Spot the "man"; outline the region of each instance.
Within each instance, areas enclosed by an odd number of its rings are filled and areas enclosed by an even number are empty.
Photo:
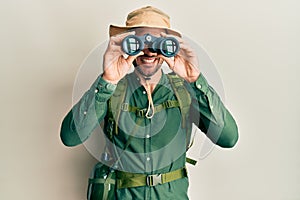
[[[103,67],[104,71],[67,115],[63,121],[61,129],[61,139],[66,146],[74,146],[80,144],[86,140],[97,126],[104,120],[103,131],[107,137],[108,148],[106,156],[101,162],[116,170],[116,189],[114,193],[114,199],[176,199],[180,200],[187,199],[188,179],[185,166],[186,160],[186,151],[189,145],[191,128],[193,123],[197,126],[216,144],[225,148],[233,147],[239,138],[236,124],[232,116],[224,106],[216,92],[210,87],[200,71],[196,53],[181,37],[180,33],[171,29],[168,15],[153,7],[149,6],[132,11],[128,16],[125,27],[111,25],[109,43],[103,57]],[[142,37],[147,34],[159,38],[173,37],[179,42],[179,51],[174,57],[167,57],[159,51],[154,51],[150,47],[151,43],[145,43],[145,47],[138,54],[124,56],[124,49],[122,45],[124,38],[130,35],[134,35]],[[161,68],[164,61],[173,72],[172,75],[165,75]],[[134,64],[134,72],[128,73]],[[92,199],[90,191],[87,197]]]

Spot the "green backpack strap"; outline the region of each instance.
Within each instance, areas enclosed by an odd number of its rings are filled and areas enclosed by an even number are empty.
[[[186,158],[186,162],[193,165],[196,165],[197,161],[191,158],[187,157]]]
[[[187,120],[190,108],[191,102],[191,96],[188,90],[187,89],[184,85],[184,79],[180,78],[178,75],[174,74],[167,74],[168,77],[171,85],[173,89],[175,95],[179,103],[179,107],[181,111],[182,119],[182,128],[190,128],[188,127],[187,126]],[[186,152],[192,146],[194,139],[193,137],[192,141],[193,140],[190,145],[191,130],[186,130],[186,134],[187,134],[186,138],[187,142],[186,147]],[[186,157],[186,162],[192,164],[192,165],[196,165],[197,161],[191,158]]]
[[[186,119],[187,119],[190,108],[191,102],[191,97],[189,91],[185,88],[184,83],[184,79],[181,78],[175,74],[167,74],[168,77],[176,97],[179,103],[180,111],[181,109],[182,121],[182,128],[186,128]]]
[[[187,119],[190,107],[191,101],[190,93],[188,91],[184,86],[184,79],[181,78],[174,74],[167,74],[176,97],[181,111],[182,117],[182,127],[186,129],[186,119]],[[122,108],[126,93],[126,89],[128,84],[126,77],[124,77],[124,78],[120,80],[118,84],[114,93],[110,99],[109,104],[109,119],[115,121],[114,130],[115,134],[118,134],[118,119],[119,119]]]
[[[125,77],[119,81],[115,91],[113,95],[111,97],[109,101],[109,107],[108,112],[109,120],[111,120],[111,122],[114,122],[114,127],[111,128],[115,129],[110,131],[112,131],[116,134],[118,134],[118,123],[121,111],[121,107],[124,101],[126,93],[126,89],[128,84],[127,78]],[[110,134],[112,134],[111,132]]]

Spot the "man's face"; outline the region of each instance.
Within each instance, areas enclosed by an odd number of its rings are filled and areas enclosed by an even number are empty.
[[[143,75],[147,77],[150,77],[156,73],[160,68],[163,61],[163,59],[156,56],[158,55],[156,52],[154,53],[150,51],[149,50],[146,44],[145,47],[143,51],[144,53],[144,55],[137,57],[135,61],[135,65],[137,70]],[[135,28],[136,35],[141,36],[148,33],[156,37],[160,37],[160,33],[163,31],[161,29],[147,28],[137,28],[136,30]]]

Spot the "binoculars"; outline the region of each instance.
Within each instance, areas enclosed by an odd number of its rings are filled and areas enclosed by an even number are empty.
[[[145,44],[149,50],[150,51],[154,53],[158,53],[163,55],[166,57],[172,57],[176,55],[178,53],[179,49],[179,42],[173,37],[156,37],[150,34],[146,34],[142,36],[130,35],[124,38],[121,45],[123,51],[127,54],[131,56],[136,55],[145,48]]]

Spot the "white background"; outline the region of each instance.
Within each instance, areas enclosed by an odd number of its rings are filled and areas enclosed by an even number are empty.
[[[82,145],[72,148],[64,147],[59,138],[60,123],[72,104],[72,91],[77,72],[84,59],[93,48],[108,38],[108,25],[112,23],[122,25],[129,11],[145,5],[154,5],[170,15],[173,27],[196,41],[204,47],[215,63],[223,82],[227,105],[238,123],[240,138],[235,148],[229,149],[216,148],[195,167],[190,167],[190,197],[194,200],[202,199],[209,200],[229,199],[234,200],[295,200],[300,199],[300,144],[300,118],[299,59],[300,33],[300,2],[295,0],[229,0],[225,1],[183,0],[179,1],[163,0],[116,0],[102,1],[90,0],[86,1],[72,0],[1,0],[0,5],[0,60],[1,72],[0,76],[1,100],[0,132],[1,136],[0,155],[0,199],[49,200],[80,200],[85,198],[87,179],[95,161]]]

